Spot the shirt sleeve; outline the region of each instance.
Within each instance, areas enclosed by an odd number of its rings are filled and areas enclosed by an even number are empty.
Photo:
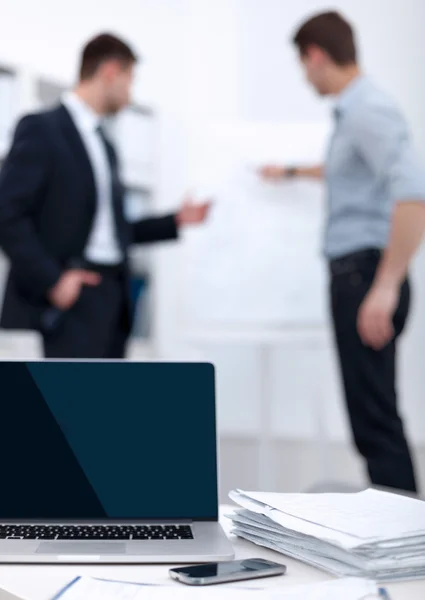
[[[425,201],[425,167],[422,163],[415,148],[404,119],[395,107],[374,105],[358,111],[352,124],[356,148],[373,172],[379,183],[387,187],[393,202],[420,200]]]

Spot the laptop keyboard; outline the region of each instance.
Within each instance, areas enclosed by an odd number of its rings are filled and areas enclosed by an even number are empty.
[[[70,526],[14,525],[0,525],[0,539],[55,540],[135,540],[139,541],[160,540],[186,540],[193,539],[193,535],[191,527],[182,525],[178,526],[168,525],[136,526],[104,526],[100,525],[82,526]]]

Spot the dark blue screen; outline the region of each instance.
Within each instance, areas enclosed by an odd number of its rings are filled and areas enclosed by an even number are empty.
[[[191,363],[66,362],[0,362],[1,405],[0,470],[2,481],[0,492],[0,519],[147,519],[217,519],[217,475],[214,370],[212,365]]]

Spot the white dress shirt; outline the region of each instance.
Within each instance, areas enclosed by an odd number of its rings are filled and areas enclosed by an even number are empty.
[[[106,265],[118,264],[122,262],[123,256],[116,236],[115,221],[112,200],[112,185],[110,168],[105,147],[97,129],[101,124],[101,117],[97,114],[73,92],[68,92],[63,96],[62,103],[69,111],[87,151],[93,172],[97,195],[97,207],[92,228],[85,251],[85,258],[91,262]]]

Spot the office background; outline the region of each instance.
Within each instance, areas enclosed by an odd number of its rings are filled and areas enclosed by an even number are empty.
[[[0,20],[0,65],[20,73],[19,112],[34,109],[34,79],[65,87],[74,83],[78,51],[87,38],[101,30],[111,30],[128,39],[143,56],[134,91],[135,105],[152,109],[155,121],[152,145],[155,166],[147,208],[162,211],[175,207],[190,186],[186,147],[197,123],[213,119],[256,121],[321,121],[328,116],[329,102],[318,100],[305,84],[289,39],[294,27],[310,13],[329,8],[330,4],[314,0],[301,0],[295,4],[278,0],[109,0],[100,5],[92,0],[76,0],[68,4],[45,0],[37,5],[29,0],[9,0]],[[256,488],[258,484],[260,417],[262,373],[259,348],[254,338],[248,342],[190,341],[179,300],[185,265],[185,243],[165,246],[149,253],[148,266],[141,268],[150,273],[150,300],[142,310],[139,338],[133,345],[132,356],[168,359],[208,359],[218,366],[219,423],[222,463],[222,494],[234,487]],[[293,341],[290,336],[272,349],[271,368],[267,375],[273,421],[271,452],[273,459],[272,486],[282,491],[304,490],[323,478],[361,485],[364,476],[350,445],[332,346],[325,330],[322,342],[313,346],[308,328]],[[425,80],[423,76],[425,6],[422,0],[335,0],[332,6],[343,11],[355,23],[366,70],[398,100],[410,123],[421,154],[425,162]],[[400,367],[400,389],[407,427],[415,445],[421,483],[425,486],[425,370],[423,366],[425,319],[425,251],[421,252],[414,266],[415,302],[409,329],[404,339]],[[23,337],[1,333],[0,344],[1,356],[27,356],[38,349]],[[146,259],[146,252],[134,262],[140,266]],[[149,316],[150,329],[144,329]]]

